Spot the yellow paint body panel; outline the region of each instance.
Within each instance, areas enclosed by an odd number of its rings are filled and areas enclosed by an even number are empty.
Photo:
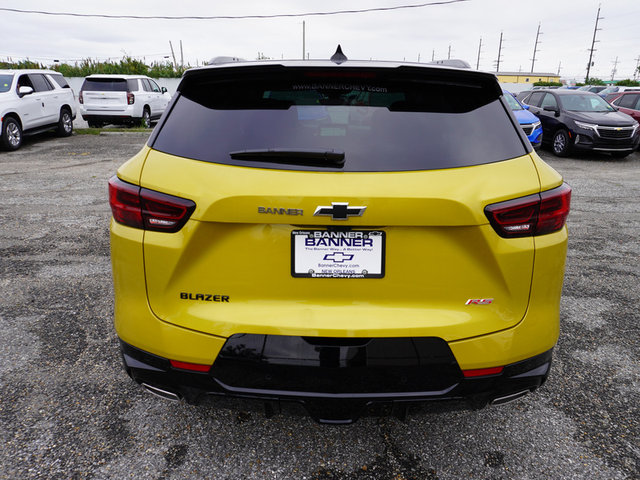
[[[567,239],[566,228],[551,235],[513,239],[499,238],[482,211],[489,204],[537,192],[558,186],[563,180],[534,153],[512,160],[471,167],[419,172],[377,173],[335,173],[288,171],[228,166],[179,158],[146,148],[118,170],[120,178],[154,190],[191,199],[198,205],[187,224],[177,233],[143,232],[112,222],[112,257],[116,298],[115,327],[121,340],[162,357],[195,363],[212,364],[226,337],[236,333],[346,337],[436,336],[447,340],[462,369],[479,368],[514,362],[548,350],[557,342],[560,296]],[[385,277],[381,279],[325,279],[291,277],[291,230],[321,228],[330,225],[370,228],[386,231]],[[341,224],[326,217],[313,217],[315,207],[338,201],[367,206],[366,213]],[[230,297],[228,302],[188,300],[180,296],[185,293]],[[304,211],[296,216],[258,213],[259,206]],[[464,305],[469,298],[494,298],[491,305]]]

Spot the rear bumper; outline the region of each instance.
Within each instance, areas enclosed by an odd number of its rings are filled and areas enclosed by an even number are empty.
[[[381,413],[405,415],[408,407],[440,408],[444,400],[448,409],[480,408],[492,403],[504,403],[533,391],[544,383],[550,371],[552,350],[522,361],[505,366],[499,374],[466,377],[445,341],[432,337],[361,339],[348,343],[343,339],[258,335],[234,335],[228,339],[210,371],[201,373],[174,367],[168,359],[151,354],[120,341],[126,372],[137,382],[144,385],[151,392],[167,398],[182,399],[190,403],[212,402],[238,406],[248,401],[270,413],[295,410],[303,407],[310,416],[320,423],[352,423],[361,416]]]

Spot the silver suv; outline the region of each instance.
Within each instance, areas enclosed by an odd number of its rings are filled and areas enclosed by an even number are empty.
[[[55,129],[59,136],[68,136],[72,134],[73,128],[73,121],[76,115],[75,102],[75,97],[65,78],[58,72],[47,70],[0,70],[0,143],[6,150],[17,150],[22,144],[24,135],[39,133],[43,131]]]
[[[170,97],[165,87],[160,88],[155,81],[147,76],[137,75],[125,75],[98,74],[86,76],[79,95],[80,111],[83,119],[88,122],[90,127],[100,127],[105,124],[124,124],[135,125],[139,124],[144,127],[150,127],[151,120],[158,119],[167,107]]]

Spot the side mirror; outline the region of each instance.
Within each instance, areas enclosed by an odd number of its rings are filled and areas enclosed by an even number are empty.
[[[164,93],[162,94],[167,93],[167,88],[165,87],[161,87],[161,92]]]
[[[560,113],[558,107],[546,106],[542,108],[544,109],[542,110],[547,111],[554,112],[556,116],[559,116]]]
[[[521,104],[522,106],[525,110],[529,110],[530,106],[526,104]]]
[[[34,89],[32,87],[28,86],[20,86],[18,90],[18,94],[20,98],[33,93],[34,91]]]

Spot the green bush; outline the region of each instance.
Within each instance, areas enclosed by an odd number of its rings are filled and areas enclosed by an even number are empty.
[[[0,62],[0,68],[5,69],[44,69],[49,68],[58,71],[66,77],[84,77],[91,74],[130,74],[145,75],[155,78],[179,78],[189,66],[176,68],[171,62],[161,63],[155,62],[150,65],[130,57],[124,57],[118,62],[98,62],[97,60],[85,59],[72,65],[64,63],[54,65],[50,67],[28,60],[18,62],[14,62],[10,59]]]
[[[551,86],[562,86],[563,84],[559,82],[548,82],[540,81],[538,82],[534,82],[533,85],[536,86],[542,86],[546,87]]]
[[[640,82],[634,80],[628,79],[626,79],[616,82],[617,87],[618,86],[624,86],[635,87],[640,86]]]

